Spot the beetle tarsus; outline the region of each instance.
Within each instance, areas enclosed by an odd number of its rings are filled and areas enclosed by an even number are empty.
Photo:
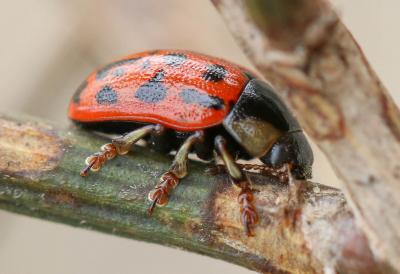
[[[149,215],[151,215],[152,214],[154,210],[156,205],[159,206],[163,206],[167,204],[169,199],[169,195],[172,190],[173,189],[178,185],[179,181],[179,179],[174,173],[170,172],[165,172],[161,177],[159,182],[154,188],[154,189],[149,192],[148,199],[152,202],[148,210]]]
[[[147,210],[149,216],[151,216],[153,213],[156,205],[159,199],[160,198],[157,198],[153,200],[151,204]]]
[[[86,163],[87,165],[80,173],[81,177],[86,177],[89,173],[90,170],[94,171],[98,171],[104,164],[107,160],[109,160],[113,158],[118,154],[117,149],[115,145],[111,143],[107,143],[101,147],[101,151],[94,154],[90,156],[86,159]]]
[[[241,190],[238,196],[238,201],[240,208],[241,222],[244,227],[247,236],[256,236],[253,232],[253,228],[258,222],[259,218],[255,207],[253,203],[254,197],[250,182],[247,177],[243,172],[239,165],[235,162],[232,156],[228,151],[226,145],[226,140],[221,136],[217,136],[215,139],[215,147],[222,159],[224,163],[226,172],[227,172],[230,178],[231,182]]]
[[[168,201],[170,192],[178,185],[181,179],[187,175],[187,167],[188,155],[192,147],[197,143],[203,141],[204,134],[203,131],[197,131],[186,139],[179,149],[176,154],[173,162],[169,170],[161,176],[160,180],[153,190],[149,192],[148,199],[153,202],[149,208],[150,214],[154,209],[155,205],[162,206],[166,205]]]
[[[253,237],[255,236],[252,225],[251,224],[248,220],[247,215],[242,215],[241,218],[242,223],[244,227],[245,233],[247,237]]]
[[[88,174],[91,168],[95,165],[96,161],[94,160],[83,169],[82,170],[80,173],[80,174],[82,177],[86,177]]]
[[[246,235],[250,237],[255,236],[254,231],[253,233],[253,228],[258,222],[259,218],[255,207],[253,203],[254,199],[254,197],[253,192],[248,183],[249,182],[246,182],[244,187],[242,187],[242,189],[238,196],[238,201],[240,206],[241,220],[242,223],[245,229]]]
[[[86,159],[87,166],[80,172],[81,176],[87,176],[90,170],[93,171],[98,171],[105,163],[107,161],[112,159],[118,155],[123,155],[128,153],[131,146],[139,140],[144,137],[150,134],[158,135],[163,133],[164,129],[161,125],[156,124],[154,125],[150,125],[144,126],[126,134],[113,139],[111,143],[108,143],[102,146],[99,152],[93,154]]]

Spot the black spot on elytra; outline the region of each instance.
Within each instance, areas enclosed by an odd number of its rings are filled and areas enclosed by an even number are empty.
[[[99,80],[104,79],[108,74],[111,70],[119,66],[127,65],[132,64],[136,62],[142,58],[143,57],[136,57],[134,58],[126,59],[117,61],[107,65],[97,71],[96,75],[96,79]],[[123,75],[118,75],[121,76]]]
[[[214,96],[209,95],[198,91],[198,90],[190,88],[187,88],[182,90],[179,94],[179,95],[183,101],[187,104],[198,104],[204,107],[212,109],[222,109],[224,106],[224,102],[221,98]]]
[[[213,65],[211,65],[207,66],[207,70],[203,75],[202,77],[207,81],[217,82],[223,80],[225,77],[227,73],[226,69],[223,66],[215,64]]]
[[[85,81],[81,83],[75,92],[73,96],[73,99],[72,99],[75,104],[79,104],[80,102],[80,96],[83,91],[86,87],[87,87],[88,83],[86,79]]]
[[[168,54],[163,57],[165,61],[166,64],[175,67],[177,67],[181,65],[187,60],[187,56],[183,54],[177,53],[170,53],[172,54]]]
[[[117,102],[117,98],[118,98],[117,94],[112,88],[108,86],[104,86],[96,95],[96,100],[98,104],[107,105],[114,104]]]
[[[141,101],[147,103],[157,103],[161,101],[166,97],[167,93],[167,89],[163,83],[162,80],[163,80],[165,75],[163,70],[159,70],[156,74],[150,81],[146,83],[139,87],[135,94],[135,97]]]

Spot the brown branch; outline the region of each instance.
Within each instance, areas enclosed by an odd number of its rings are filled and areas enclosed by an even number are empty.
[[[357,43],[326,0],[214,0],[213,2],[244,50],[265,78],[272,82],[291,106],[307,132],[325,153],[343,182],[344,191],[376,257],[384,264],[388,264],[400,272],[400,113],[375,73],[371,68]]]
[[[231,185],[225,174],[213,176],[204,172],[206,165],[192,161],[189,166],[191,173],[174,191],[169,204],[156,210],[151,218],[147,213],[147,194],[154,186],[160,175],[170,166],[171,158],[151,151],[145,148],[135,147],[133,153],[113,159],[100,172],[91,174],[87,179],[78,175],[85,158],[108,140],[77,129],[58,129],[44,122],[0,117],[0,208],[28,215],[132,238],[185,249],[218,258],[264,273],[332,273],[335,269],[343,273],[391,273],[382,269],[374,259],[363,232],[359,230],[341,192],[336,189],[310,182],[292,182],[288,185],[279,182],[276,178],[250,174],[255,190],[255,204],[260,215],[260,224],[255,228],[256,237],[245,237],[240,220],[239,208],[237,200],[238,190]]]

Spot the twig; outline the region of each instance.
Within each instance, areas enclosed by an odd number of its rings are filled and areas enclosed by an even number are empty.
[[[170,164],[171,158],[155,153],[145,148],[135,147],[132,153],[112,160],[101,171],[83,179],[79,174],[85,157],[97,149],[106,141],[102,138],[77,129],[58,129],[43,122],[1,117],[0,122],[0,207],[15,212],[81,227],[88,228],[127,237],[185,249],[228,261],[264,273],[323,273],[338,268],[344,273],[389,273],[379,271],[363,234],[356,226],[342,194],[336,189],[310,182],[292,182],[298,189],[296,197],[286,184],[279,183],[275,178],[252,174],[250,176],[257,191],[255,198],[261,221],[255,231],[256,237],[250,238],[245,236],[240,222],[237,200],[238,190],[231,185],[225,175],[207,175],[204,171],[207,165],[191,161],[190,166],[191,173],[173,193],[169,205],[157,209],[151,218],[147,213],[147,194]]]
[[[400,273],[400,122],[400,113],[375,73],[371,68],[357,43],[326,0],[214,0],[213,2],[244,50],[265,78],[272,82],[291,106],[307,132],[326,154],[343,182],[344,191],[361,227],[367,236],[374,255],[384,264],[390,265]]]

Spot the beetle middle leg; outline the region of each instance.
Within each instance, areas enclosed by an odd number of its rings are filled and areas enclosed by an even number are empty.
[[[80,175],[84,177],[88,175],[89,171],[97,171],[104,165],[106,161],[112,159],[118,155],[123,155],[128,153],[131,146],[141,139],[148,135],[153,134],[162,134],[164,131],[164,127],[156,124],[157,125],[147,125],[112,140],[112,142],[106,144],[101,147],[101,151],[93,154],[86,158],[86,167],[81,171]]]
[[[221,156],[229,176],[233,184],[240,188],[240,192],[238,196],[238,200],[240,207],[241,221],[246,231],[247,236],[254,236],[253,228],[258,222],[259,217],[255,207],[253,203],[254,197],[252,189],[251,184],[247,177],[241,170],[235,162],[226,147],[226,143],[225,139],[221,136],[217,136],[215,139],[215,147],[220,156]]]
[[[162,175],[158,183],[153,190],[149,191],[148,198],[152,203],[148,209],[148,213],[151,215],[153,213],[155,206],[165,206],[168,202],[170,192],[179,184],[179,181],[187,175],[187,166],[188,156],[192,148],[195,144],[204,140],[204,131],[197,131],[186,139],[179,149],[176,154],[173,162],[169,170]]]

